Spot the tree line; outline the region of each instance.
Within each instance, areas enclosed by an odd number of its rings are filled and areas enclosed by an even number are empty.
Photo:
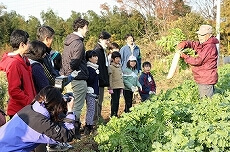
[[[125,43],[123,39],[127,33],[132,33],[136,39],[137,43],[141,48],[144,56],[155,55],[165,55],[161,48],[155,45],[155,41],[168,34],[170,29],[175,28],[180,28],[188,39],[193,40],[197,39],[195,31],[198,29],[201,24],[210,24],[215,28],[215,20],[204,15],[200,11],[196,12],[192,11],[192,7],[188,5],[182,0],[117,0],[120,6],[114,6],[110,7],[107,3],[101,5],[101,13],[100,15],[91,10],[90,10],[85,13],[80,13],[72,10],[70,17],[65,20],[57,14],[51,9],[40,12],[42,24],[38,18],[30,15],[28,21],[22,16],[14,11],[8,12],[6,10],[6,6],[0,4],[0,50],[5,51],[8,47],[10,33],[15,29],[21,29],[27,31],[30,35],[30,39],[32,40],[36,39],[36,29],[43,24],[50,26],[55,30],[55,36],[53,44],[53,49],[62,52],[63,48],[63,41],[68,34],[72,32],[72,25],[74,20],[79,17],[86,19],[90,22],[88,35],[85,41],[87,50],[92,49],[97,41],[99,33],[104,30],[112,34],[111,41],[115,41],[121,46]],[[230,27],[228,26],[230,13],[230,0],[226,0],[222,2],[221,15],[224,20],[221,24],[221,50],[223,54],[229,54],[229,36]]]

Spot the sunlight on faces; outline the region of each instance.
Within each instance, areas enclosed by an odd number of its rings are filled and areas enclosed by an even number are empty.
[[[83,35],[81,36],[86,37],[87,34],[89,30],[88,27],[88,25],[86,25],[82,28],[78,28],[78,31]]]
[[[144,72],[146,73],[150,72],[151,68],[150,66],[144,66],[143,69]]]
[[[50,37],[46,37],[43,42],[48,48],[50,48],[52,44],[54,37],[54,36]]]
[[[19,48],[22,48],[23,51],[22,54],[26,54],[24,53],[28,52],[30,44],[30,40],[28,39],[26,44],[25,45],[22,41],[20,44]]]
[[[203,35],[199,34],[198,33],[198,37],[199,41],[201,44],[205,42],[210,38],[212,34],[210,34],[208,33]]]
[[[95,64],[98,62],[98,56],[91,56],[93,57],[89,58],[89,61]]]
[[[134,40],[132,36],[129,36],[126,40],[127,44],[129,45],[133,45]]]
[[[110,39],[99,39],[100,43],[105,47],[107,48],[109,43],[110,43]]]
[[[116,57],[113,61],[115,64],[119,64],[121,60],[121,58],[120,57]]]
[[[136,63],[136,60],[130,60],[130,65],[132,68],[135,67]]]

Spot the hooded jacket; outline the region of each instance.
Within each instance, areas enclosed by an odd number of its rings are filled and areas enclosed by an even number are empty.
[[[31,103],[36,94],[32,77],[32,73],[30,63],[27,58],[27,57],[22,58],[19,54],[15,55],[13,55],[9,53],[5,53],[2,58],[0,62],[0,70],[6,72],[8,83],[8,87],[9,99],[8,103],[7,114],[11,116],[18,112],[20,110],[27,105]]]
[[[0,151],[3,152],[30,152],[35,148],[41,143],[57,144],[57,142],[69,142],[78,134],[75,122],[75,114],[69,114],[65,117],[73,121],[66,122],[62,125],[56,123],[50,120],[50,115],[48,111],[43,104],[36,101],[33,105],[28,105],[18,112],[13,118],[0,128]]]
[[[197,57],[192,57],[188,56],[188,55],[184,57],[185,61],[186,62],[191,65],[192,65],[192,70],[194,78],[195,81],[199,84],[216,84],[218,81],[217,66],[218,52],[216,46],[219,42],[217,38],[213,37],[210,37],[207,41],[201,44],[197,41],[183,41],[181,45],[183,45],[185,49],[186,48],[191,48],[196,51]]]
[[[85,57],[85,49],[83,41],[84,39],[73,33],[70,33],[66,38],[64,44],[64,50],[62,56],[62,67],[60,71],[62,75],[69,75],[72,71],[76,70],[77,71],[81,70],[81,72],[73,79],[78,80],[87,80],[89,76],[89,73],[87,67],[87,63]]]

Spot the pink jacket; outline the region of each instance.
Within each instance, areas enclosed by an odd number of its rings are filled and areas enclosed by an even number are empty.
[[[217,38],[213,37],[210,37],[207,41],[201,44],[197,41],[184,41],[179,45],[182,46],[185,48],[191,48],[196,51],[197,57],[193,57],[189,56],[188,55],[184,56],[185,62],[186,62],[191,65],[192,65],[192,70],[194,78],[195,81],[199,84],[215,84],[218,82],[217,65],[218,52],[216,46],[219,42]]]

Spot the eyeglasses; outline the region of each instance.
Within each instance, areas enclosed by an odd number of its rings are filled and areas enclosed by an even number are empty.
[[[208,34],[202,34],[204,35],[198,34],[198,36],[204,36]]]

